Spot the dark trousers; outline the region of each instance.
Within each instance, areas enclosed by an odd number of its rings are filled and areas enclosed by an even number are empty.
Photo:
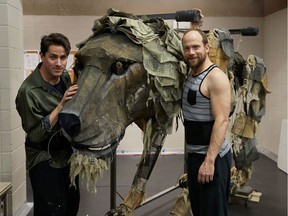
[[[62,168],[54,168],[49,165],[48,161],[43,161],[45,162],[41,162],[29,170],[29,174],[33,192],[34,208],[34,216],[76,216],[78,211],[80,199],[79,182],[77,178],[76,182],[77,187],[71,186],[70,188],[69,171],[69,166]]]
[[[230,181],[230,172],[232,159],[231,150],[225,156],[221,158],[218,156],[215,161],[215,170],[213,178],[213,181],[205,184],[199,184],[197,178],[199,169],[206,156],[202,154],[188,153],[187,158],[187,167],[188,183],[189,195],[193,216],[228,216],[228,204]]]

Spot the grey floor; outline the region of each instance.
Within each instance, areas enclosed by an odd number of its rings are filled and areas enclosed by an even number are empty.
[[[254,162],[254,171],[251,178],[248,183],[255,191],[261,192],[260,202],[249,202],[245,206],[245,201],[241,199],[231,199],[229,206],[229,216],[287,216],[287,174],[277,168],[277,164],[272,160],[262,154],[259,159]],[[158,160],[146,188],[146,194],[148,199],[161,192],[176,185],[179,177],[183,172],[183,155],[161,155]],[[107,171],[97,185],[97,193],[95,194],[87,191],[85,181],[81,186],[81,198],[78,216],[104,216],[106,212],[110,209],[110,171]],[[121,203],[122,199],[129,190],[140,156],[117,155],[117,193],[116,204]],[[176,201],[177,197],[180,193],[182,189],[178,188],[136,209],[134,216],[168,216]],[[27,182],[28,194],[28,202],[33,202],[33,200],[29,178]],[[33,216],[33,208],[28,215]]]

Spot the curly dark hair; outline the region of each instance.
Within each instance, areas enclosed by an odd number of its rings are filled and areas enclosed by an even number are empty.
[[[67,56],[69,55],[71,48],[70,43],[67,37],[60,33],[52,33],[48,35],[44,35],[41,39],[40,48],[40,52],[44,55],[45,55],[51,45],[56,45],[63,46],[66,52]]]

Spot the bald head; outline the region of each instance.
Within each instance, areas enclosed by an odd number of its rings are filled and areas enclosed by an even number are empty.
[[[203,41],[204,46],[209,43],[208,42],[208,41],[206,33],[205,34],[202,30],[198,29],[189,29],[189,30],[185,32],[182,38],[182,43],[183,45],[183,40],[187,37],[198,37],[200,36],[201,38],[202,43]]]

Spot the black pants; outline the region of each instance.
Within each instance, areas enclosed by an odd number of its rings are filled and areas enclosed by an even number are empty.
[[[45,162],[41,162],[29,170],[29,174],[33,192],[34,206],[34,216],[76,216],[78,211],[80,199],[79,187],[79,183],[78,178],[76,182],[77,187],[70,186],[69,173],[69,166],[62,168],[54,168],[49,165],[48,161],[43,161]]]
[[[231,150],[224,157],[220,158],[218,155],[215,161],[215,169],[213,179],[213,181],[205,184],[199,184],[197,178],[199,169],[206,156],[202,154],[188,153],[187,158],[187,167],[188,183],[189,195],[193,216],[228,216],[228,204],[230,181],[230,172],[232,159]]]

